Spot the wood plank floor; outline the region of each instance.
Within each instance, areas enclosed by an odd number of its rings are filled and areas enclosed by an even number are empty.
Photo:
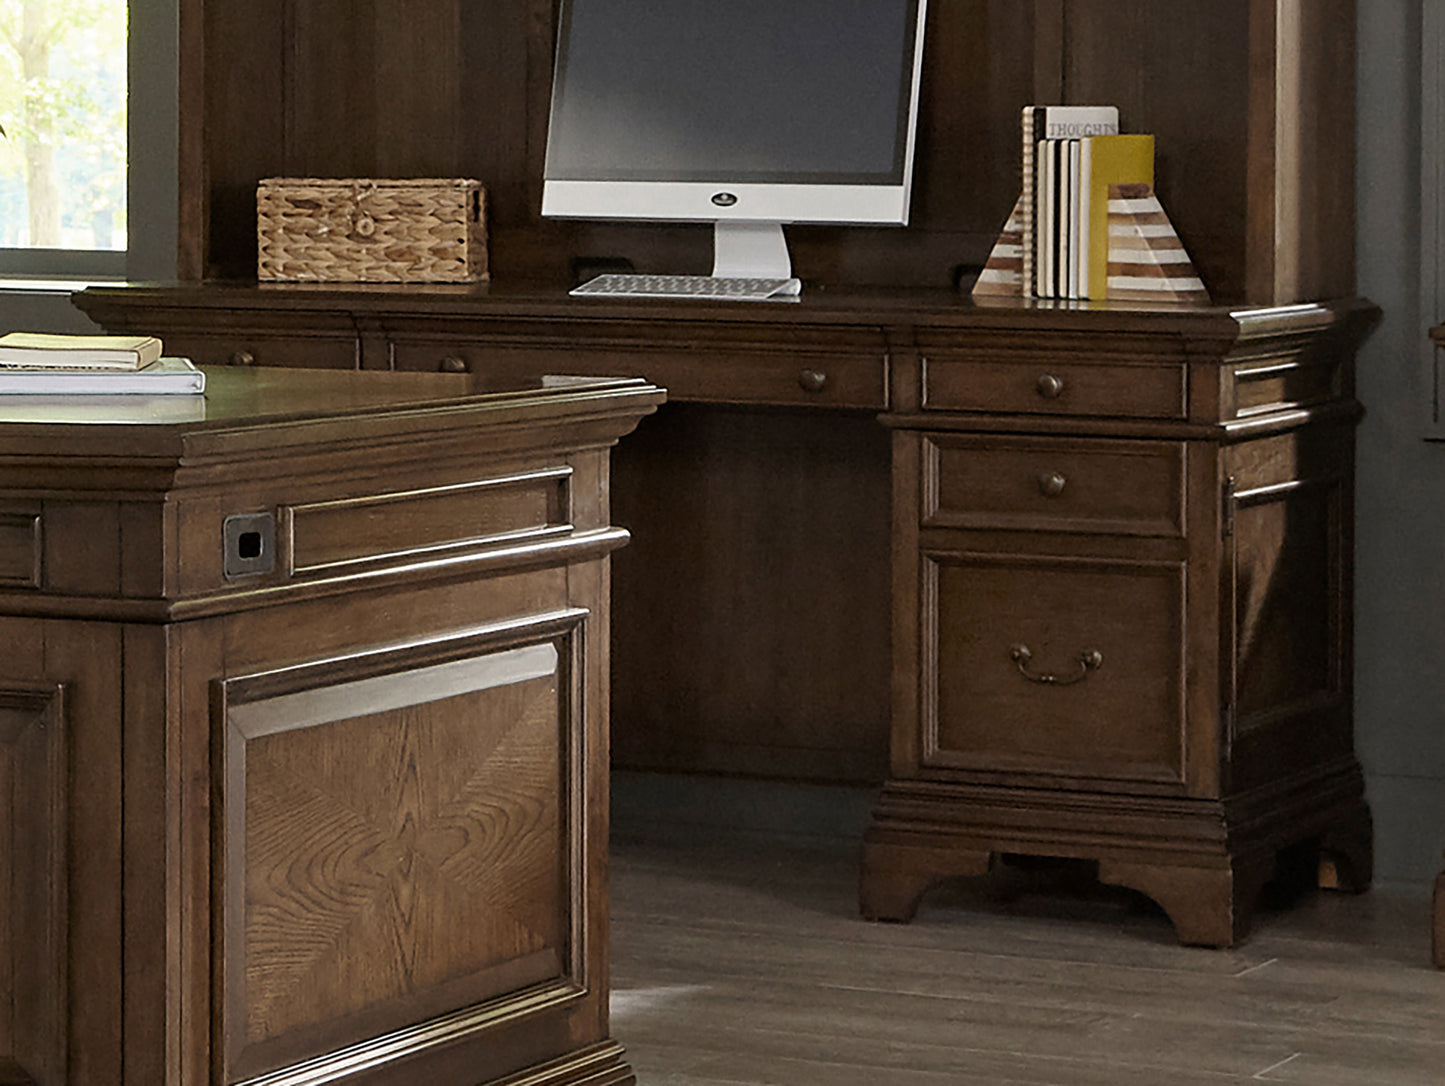
[[[1101,888],[1077,867],[1008,866],[989,878],[950,884],[929,897],[912,925],[869,924],[855,914],[856,850],[848,843],[713,838],[700,843],[616,839],[613,846],[612,1035],[627,1048],[641,1086],[776,1084],[780,1086],[1011,1086],[1214,1086],[1225,1083],[1298,1083],[1313,1086],[1440,1086],[1445,1083],[1445,974],[1429,967],[1429,902],[1375,892],[1357,897],[1317,892],[1259,913],[1251,937],[1235,950],[1217,951],[1179,947],[1164,916],[1131,892]]]

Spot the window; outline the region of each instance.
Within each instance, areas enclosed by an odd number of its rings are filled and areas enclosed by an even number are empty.
[[[176,134],[176,0],[0,0],[0,123],[6,134],[0,141],[0,274],[34,277],[164,277],[174,274]]]

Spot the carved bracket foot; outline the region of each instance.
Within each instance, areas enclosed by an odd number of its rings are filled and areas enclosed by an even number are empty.
[[[1101,860],[1099,867],[1100,882],[1133,889],[1149,897],[1166,912],[1181,943],[1218,948],[1232,947],[1247,931],[1254,906],[1271,870],[1269,861],[1235,859],[1224,866],[1200,868]]]
[[[1368,808],[1362,803],[1333,825],[1323,836],[1320,843],[1320,887],[1359,894],[1369,889],[1373,875],[1373,824]]]
[[[988,851],[910,845],[865,839],[860,872],[859,902],[861,915],[867,920],[906,923],[913,919],[924,895],[942,878],[953,876],[979,876],[988,873],[991,855]]]

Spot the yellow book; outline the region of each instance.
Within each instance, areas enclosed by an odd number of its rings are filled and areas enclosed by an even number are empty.
[[[1080,298],[1100,300],[1107,297],[1109,249],[1108,207],[1110,186],[1120,184],[1146,184],[1152,186],[1154,182],[1154,136],[1146,134],[1123,134],[1087,137],[1081,140],[1080,157],[1080,251],[1088,255],[1087,266],[1080,262]]]

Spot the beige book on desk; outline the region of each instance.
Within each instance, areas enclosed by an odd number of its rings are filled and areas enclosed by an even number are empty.
[[[79,335],[24,332],[12,332],[0,337],[0,367],[49,370],[104,370],[135,371],[154,363],[162,355],[162,341],[154,336],[120,335]]]

